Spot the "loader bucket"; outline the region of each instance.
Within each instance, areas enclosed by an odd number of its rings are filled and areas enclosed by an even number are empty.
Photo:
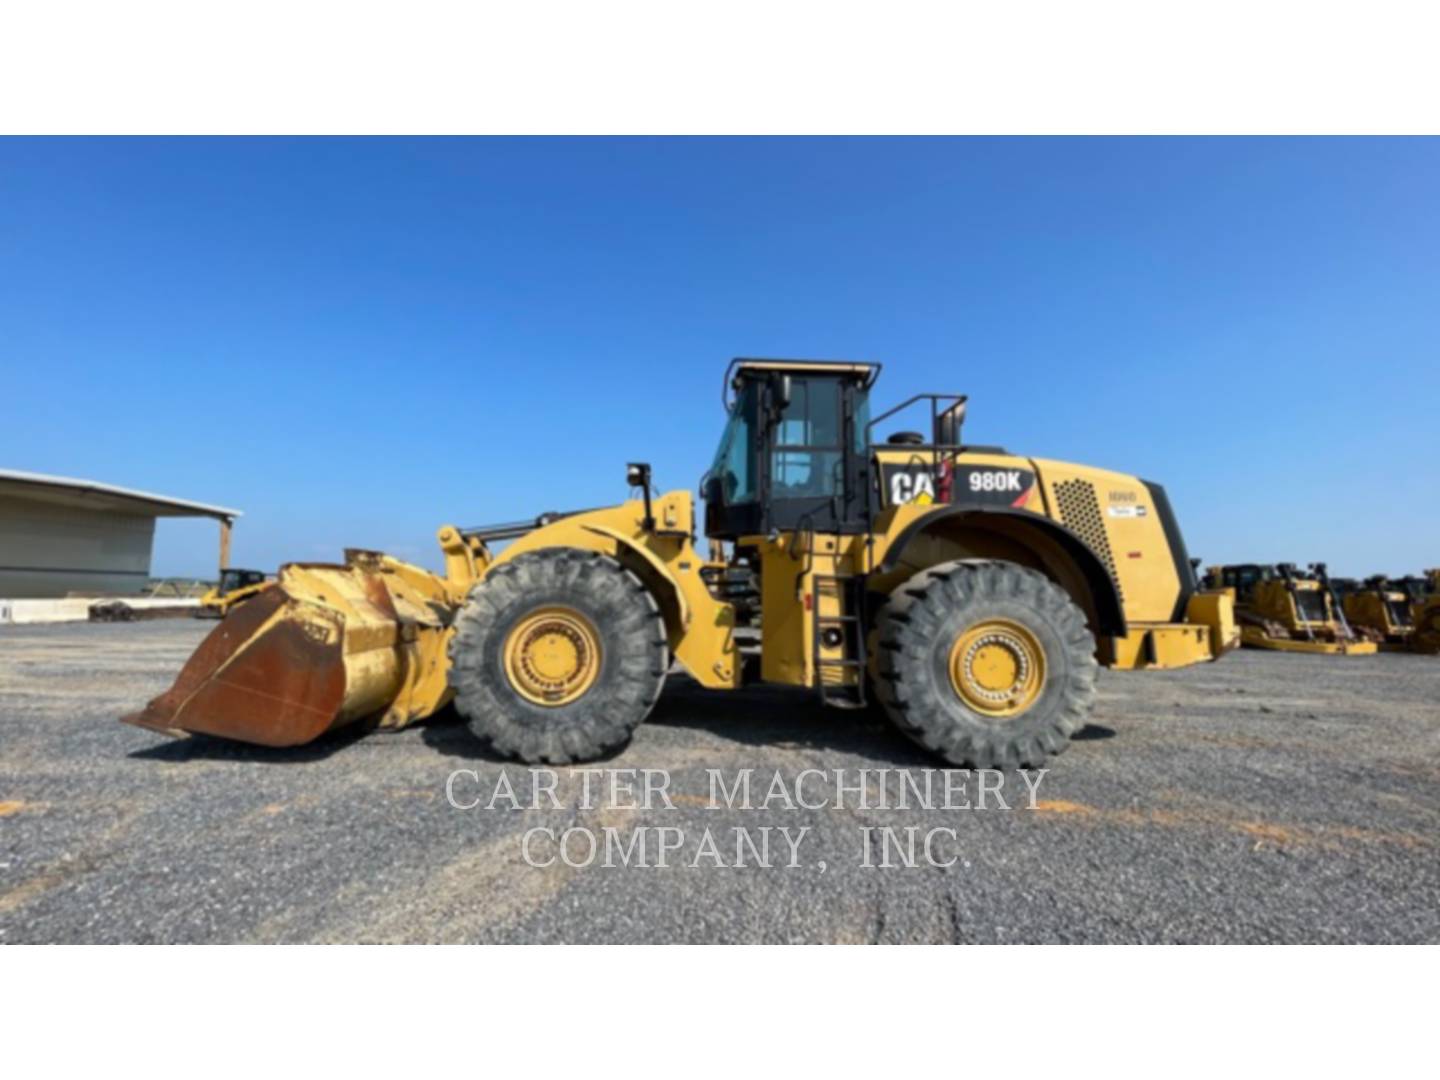
[[[169,690],[123,721],[166,733],[203,733],[277,748],[305,744],[334,728],[363,720],[382,727],[400,727],[430,715],[449,700],[444,653],[455,603],[442,580],[416,567],[370,553],[350,552],[345,566],[290,564],[281,568],[277,583],[234,607],[197,648]]]

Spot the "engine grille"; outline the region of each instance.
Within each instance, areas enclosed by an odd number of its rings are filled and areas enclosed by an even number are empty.
[[[1081,538],[1108,569],[1122,604],[1125,599],[1120,585],[1116,566],[1093,485],[1087,481],[1075,479],[1063,481],[1055,485],[1056,500],[1062,523]]]

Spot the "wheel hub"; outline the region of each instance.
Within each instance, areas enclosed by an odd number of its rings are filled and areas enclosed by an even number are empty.
[[[532,613],[520,621],[507,636],[504,653],[506,675],[513,688],[530,702],[546,706],[561,706],[577,700],[594,685],[600,671],[601,649],[599,635],[592,623],[578,611],[562,607],[548,607]]]
[[[1043,648],[1028,628],[1010,620],[992,619],[976,624],[958,635],[951,649],[948,665],[952,688],[966,705],[986,715],[1003,718],[1016,716],[1028,709],[1039,697],[1044,685],[1045,662]]]

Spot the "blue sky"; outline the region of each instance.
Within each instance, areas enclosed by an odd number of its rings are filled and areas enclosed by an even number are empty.
[[[695,487],[719,437],[721,372],[734,355],[865,358],[886,362],[876,405],[934,389],[970,394],[969,439],[1135,473],[1167,484],[1192,552],[1210,561],[1328,560],[1339,573],[1400,572],[1440,563],[1436,406],[1440,377],[1440,141],[1390,140],[278,140],[0,140],[0,465],[133,486],[242,508],[233,561],[268,568],[288,559],[331,559],[346,545],[376,547],[437,566],[433,530],[623,499],[625,461],[651,460],[661,488]],[[161,522],[155,572],[204,574],[214,564],[213,524]]]

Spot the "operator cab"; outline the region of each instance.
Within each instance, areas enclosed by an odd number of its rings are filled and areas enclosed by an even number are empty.
[[[1277,575],[1273,566],[1255,564],[1238,564],[1214,568],[1207,576],[1205,583],[1206,588],[1234,588],[1237,602],[1245,603],[1251,600],[1256,585],[1263,581],[1273,580]]]
[[[1425,598],[1427,582],[1425,578],[1407,575],[1407,576],[1390,580],[1390,587],[1397,591],[1403,592],[1411,603],[1417,603]]]
[[[782,530],[807,530],[841,533],[863,533],[869,486],[866,434],[869,419],[868,394],[881,368],[877,363],[741,359],[733,362],[725,380],[729,418],[713,463],[702,482],[707,536],[730,540]]]
[[[218,587],[218,591],[223,594],[244,588],[265,583],[267,576],[264,571],[234,568],[225,568],[221,570]]]

